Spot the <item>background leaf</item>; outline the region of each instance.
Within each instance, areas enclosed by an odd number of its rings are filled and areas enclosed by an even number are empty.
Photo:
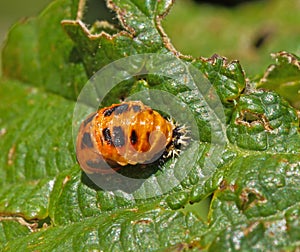
[[[258,84],[260,87],[274,90],[284,97],[295,107],[299,109],[300,107],[300,92],[299,94],[300,86],[299,80],[300,76],[300,59],[295,55],[285,52],[280,52],[272,55],[276,60],[276,64],[270,65],[266,71],[263,77]]]
[[[232,60],[239,59],[242,64],[244,69],[249,76],[255,76],[260,74],[272,63],[272,59],[269,55],[272,53],[284,50],[299,55],[299,42],[300,38],[299,25],[300,19],[298,14],[300,9],[298,0],[283,1],[279,0],[269,1],[262,0],[258,1],[253,1],[230,8],[195,3],[195,1],[178,0],[166,18],[163,22],[163,27],[177,50],[183,53],[197,57],[201,56],[208,57],[216,53],[223,55]]]
[[[72,49],[72,42],[66,38],[63,30],[60,24],[61,20],[67,18],[75,18],[78,1],[64,0],[66,1],[55,1],[46,8],[38,17],[21,21],[13,26],[12,30],[9,34],[2,52],[3,64],[2,74],[7,77],[16,79],[37,86],[41,86],[50,91],[64,96],[68,98],[76,99],[79,92],[83,85],[87,80],[82,65],[77,63],[71,53]],[[54,15],[51,13],[57,13]]]

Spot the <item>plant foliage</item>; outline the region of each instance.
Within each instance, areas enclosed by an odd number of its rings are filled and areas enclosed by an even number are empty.
[[[72,0],[56,0],[37,17],[16,24],[11,30],[2,53],[3,71],[0,88],[0,177],[0,248],[4,251],[137,251],[158,250],[257,251],[281,250],[292,251],[299,246],[300,238],[299,222],[300,218],[300,149],[299,116],[295,107],[299,105],[299,97],[294,90],[299,90],[300,77],[299,58],[295,55],[285,52],[273,54],[277,62],[266,71],[261,80],[247,80],[239,61],[230,61],[217,55],[210,58],[193,58],[181,54],[174,49],[160,23],[174,3],[170,0],[153,1],[123,0],[107,0],[108,7],[116,14],[119,24],[113,25],[106,22],[97,22],[89,28],[83,20],[86,1]],[[195,113],[201,134],[197,154],[199,158],[189,174],[176,188],[163,195],[148,199],[139,199],[122,197],[116,192],[96,189],[84,182],[84,176],[76,161],[72,135],[72,115],[77,96],[86,81],[100,68],[118,59],[142,53],[173,54],[202,71],[214,87],[221,100],[226,117],[226,145],[217,169],[203,180],[201,173],[204,158],[209,152],[211,143],[204,137],[209,133],[207,119],[200,105],[181,95],[186,87],[170,85],[165,79],[160,85],[155,78],[127,83],[126,89],[116,92],[115,100],[141,89],[163,89],[181,98]],[[208,217],[203,219],[198,212],[197,203],[211,196]],[[268,91],[259,87],[270,88],[276,84],[275,91]],[[183,166],[189,166],[188,156]],[[289,104],[280,94],[289,99]],[[149,188],[144,191],[158,189]]]

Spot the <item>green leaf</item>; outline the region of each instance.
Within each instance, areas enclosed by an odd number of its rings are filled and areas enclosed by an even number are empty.
[[[277,93],[253,88],[255,83],[248,80],[238,61],[229,62],[226,58],[216,55],[208,59],[187,57],[174,50],[161,26],[161,21],[172,6],[172,1],[138,1],[110,0],[107,5],[117,16],[120,26],[98,22],[91,26],[84,24],[85,1],[56,0],[39,17],[15,25],[10,32],[3,52],[5,80],[0,80],[0,177],[0,240],[3,251],[78,251],[101,250],[108,251],[191,250],[228,251],[257,249],[262,251],[295,249],[299,243],[299,201],[300,147],[299,120],[296,110]],[[147,178],[139,184],[132,183],[130,188],[123,180],[118,181],[118,189],[103,190],[95,185],[87,175],[82,172],[76,161],[72,132],[72,118],[76,98],[87,79],[102,67],[115,60],[142,53],[156,53],[161,57],[173,54],[177,55],[191,72],[195,67],[202,72],[212,85],[205,86],[206,79],[197,79],[203,100],[198,98],[199,93],[182,78],[180,84],[157,74],[128,79],[112,89],[102,103],[107,105],[142,91],[151,98],[151,93],[158,90],[171,94],[193,112],[199,139],[192,141],[180,157],[168,160],[159,170],[156,163],[143,168],[139,166],[130,166],[123,170],[123,174],[133,177],[139,172]],[[291,58],[297,60],[297,56],[278,54],[280,62],[274,71],[265,76],[268,82],[286,83],[292,80],[297,83],[298,78],[295,61],[286,61]],[[162,73],[182,74],[180,65],[166,64],[157,66]],[[199,203],[212,196],[207,216],[200,216]],[[210,111],[204,104],[208,99],[210,108],[220,113],[212,121]],[[165,188],[176,181],[180,181],[172,189],[160,195]],[[126,66],[109,78],[125,74]],[[113,183],[109,174],[104,182]],[[177,113],[187,118],[185,110]],[[139,66],[138,62],[132,61],[132,67]],[[226,121],[221,117],[224,110]]]
[[[299,201],[300,197],[299,184],[300,155],[282,154],[273,155],[262,154],[245,157],[242,155],[223,171],[219,172],[224,174],[218,190],[215,191],[213,200],[211,204],[211,210],[209,222],[211,229],[210,233],[203,237],[203,241],[208,242],[210,251],[220,251],[225,249],[231,251],[254,249],[261,251],[290,248],[297,246],[299,239],[299,233],[297,232],[299,220]]]
[[[300,58],[295,55],[285,52],[281,52],[271,55],[276,60],[276,64],[271,65],[266,71],[263,77],[258,84],[260,87],[273,90],[275,91],[284,97],[295,107],[299,109],[300,107],[300,91],[299,93],[300,87]]]
[[[108,7],[115,11],[123,28],[124,29],[112,35],[104,31],[94,34],[92,33],[93,29],[89,30],[87,27],[79,18],[75,20],[64,20],[62,23],[64,28],[76,45],[76,48],[80,56],[89,77],[104,66],[113,61],[133,54],[143,53],[166,52],[164,45],[168,44],[163,39],[160,33],[160,22],[162,18],[168,11],[173,1],[168,0],[158,1],[148,1],[144,3],[137,1],[120,1],[108,1]],[[78,18],[84,15],[82,8],[78,14]]]
[[[3,71],[2,72],[4,76],[22,81],[23,82],[42,87],[50,91],[61,95],[71,99],[75,99],[86,80],[86,76],[82,64],[78,63],[72,54],[73,42],[66,38],[65,34],[60,24],[61,21],[66,18],[76,18],[78,0],[65,0],[63,1],[55,1],[36,18],[29,19],[16,23],[9,34],[6,43],[2,52]]]
[[[7,244],[3,251],[9,251],[13,250],[26,251],[38,250],[49,251],[57,250],[58,251],[66,251],[73,250],[77,251],[96,250],[102,249],[108,251],[139,251],[148,248],[156,250],[168,247],[175,244],[176,240],[186,240],[190,234],[201,233],[203,227],[199,223],[196,217],[191,214],[185,215],[179,212],[155,210],[147,210],[129,209],[126,211],[119,211],[112,215],[106,214],[98,217],[86,219],[83,223],[79,222],[75,223],[67,224],[63,227],[51,227],[32,234],[21,240],[12,241]]]
[[[278,95],[278,94],[261,90],[256,90],[251,93],[241,95],[237,104],[227,131],[228,136],[231,142],[244,149],[255,150],[268,150],[274,152],[286,152],[291,153],[294,151],[298,152],[300,149],[300,144],[298,131],[299,125],[299,121],[295,110],[291,108],[289,104]]]
[[[227,105],[234,100],[238,98],[245,87],[246,83],[244,71],[238,61],[229,62],[226,58],[215,55],[210,58],[198,60],[193,64],[197,67],[206,75],[214,86],[222,102]]]
[[[58,172],[73,167],[75,163],[74,149],[71,137],[71,114],[73,107],[72,103],[55,95],[50,95],[32,87],[28,87],[15,82],[3,82],[0,86],[0,90],[1,101],[0,105],[1,119],[1,140],[0,144],[1,152],[0,162],[1,170],[0,209],[1,213],[6,214],[21,215],[28,219],[38,218],[42,219],[48,217],[48,201]]]
[[[4,218],[0,217],[0,249],[4,248],[3,247],[8,241],[16,239],[20,239],[20,240],[25,236],[29,234],[33,230],[29,227],[32,225],[25,223],[25,222],[22,218],[18,218],[8,217]]]

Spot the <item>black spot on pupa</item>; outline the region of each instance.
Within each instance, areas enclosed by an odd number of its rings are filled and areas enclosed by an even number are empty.
[[[127,111],[129,106],[127,105],[129,104],[124,103],[126,104],[119,105],[115,110],[115,114],[117,115],[122,114],[122,113]]]
[[[103,128],[102,134],[103,132],[104,139],[108,144],[112,144],[112,139],[111,134],[109,128],[105,128],[104,130]]]
[[[97,159],[99,160],[87,160],[86,163],[89,167],[94,168],[102,168],[103,164],[103,160],[101,159]]]
[[[133,130],[131,131],[130,140],[131,144],[133,144],[133,145],[137,143],[138,139],[138,137],[135,130]]]
[[[115,147],[121,147],[125,145],[125,138],[124,133],[122,129],[123,128],[119,126],[115,127],[117,126],[113,127],[113,143]]]
[[[104,111],[103,113],[104,117],[110,116],[116,109],[118,106],[114,106],[114,107],[109,108],[105,110]]]
[[[85,120],[84,121],[84,126],[85,126],[92,121],[95,115],[95,113],[90,116]]]
[[[138,112],[141,111],[141,107],[138,105],[133,105],[132,108],[134,112]]]
[[[92,148],[93,146],[93,145],[90,134],[86,132],[85,132],[82,139],[81,145],[81,149],[87,148],[85,147]]]

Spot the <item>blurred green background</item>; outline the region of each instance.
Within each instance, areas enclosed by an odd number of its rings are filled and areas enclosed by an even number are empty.
[[[45,8],[51,1],[52,0],[29,0],[22,2],[24,1],[16,0],[0,0],[0,46],[2,49],[7,32],[12,25],[19,20],[25,19],[29,17],[37,15],[41,10]],[[0,65],[1,63],[1,57],[0,59]]]
[[[300,55],[300,0],[262,0],[250,1],[230,8],[218,5],[210,5],[203,3],[203,0],[198,3],[191,0],[176,0],[174,5],[171,11],[162,24],[176,49],[184,54],[188,54],[197,57],[209,57],[216,53],[223,56],[227,57],[231,60],[238,59],[244,68],[248,76],[254,76],[263,72],[269,64],[273,63],[269,53],[283,50]],[[12,24],[18,20],[24,18],[37,15],[51,0],[29,0],[25,2],[14,0],[0,0],[0,41],[2,46],[7,31]],[[102,19],[110,16],[104,15],[107,10],[103,10],[103,0],[88,0],[90,10],[87,11],[86,20],[91,21],[97,18]]]
[[[163,23],[166,32],[177,49],[183,53],[198,57],[200,56],[209,57],[215,53],[227,57],[232,60],[237,59],[240,61],[247,75],[253,76],[261,73],[266,69],[269,64],[274,63],[269,54],[283,50],[300,55],[300,0],[261,0],[253,1],[241,4],[232,8],[228,8],[221,6],[212,6],[205,4],[196,4],[195,2],[186,0],[179,0],[175,5]]]
[[[1,45],[5,37],[5,35],[8,30],[13,24],[14,23],[19,20],[27,17],[34,16],[40,12],[46,5],[52,1],[50,0],[28,0],[23,2],[18,0],[1,0],[0,3],[0,35]]]

